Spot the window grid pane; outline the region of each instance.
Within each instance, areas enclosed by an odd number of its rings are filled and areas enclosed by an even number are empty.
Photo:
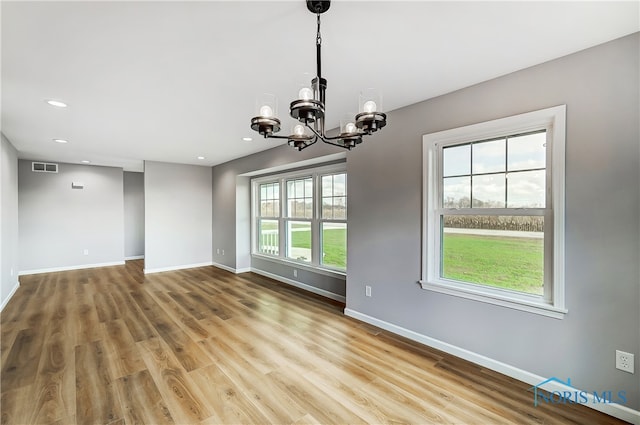
[[[448,208],[471,208],[471,176],[464,176],[462,177],[445,177],[443,183],[443,207]]]
[[[322,199],[321,218],[331,220],[346,220],[347,215],[346,180],[346,173],[340,173],[338,174],[326,175],[321,177],[322,191]]]
[[[259,192],[260,193],[259,206],[260,204],[259,216],[264,217],[270,217],[275,218],[279,217],[280,204],[279,195],[279,185],[278,181],[273,183],[269,183],[261,184]]]
[[[546,166],[546,132],[540,132],[531,134],[508,137],[507,171],[512,171],[525,170],[544,169]]]
[[[443,176],[446,177],[466,175],[469,175],[471,171],[471,144],[466,144],[464,145],[460,145],[443,148]]]
[[[472,174],[479,174],[503,172],[505,171],[506,161],[506,139],[501,139],[499,140],[478,142],[472,143]]]
[[[507,207],[512,208],[544,208],[546,204],[545,198],[546,188],[545,184],[546,176],[545,170],[522,171],[512,172],[507,175]]]
[[[473,195],[472,202],[472,208],[505,208],[505,202],[506,178],[506,173],[498,173],[496,174],[487,174],[472,176],[472,191]]]
[[[443,208],[542,208],[546,207],[546,130],[531,133],[510,135],[499,139],[479,141],[446,147],[442,148],[442,194],[440,202]]]
[[[300,218],[313,219],[313,177],[307,177],[302,179],[288,180],[287,183],[287,216],[290,218]]]

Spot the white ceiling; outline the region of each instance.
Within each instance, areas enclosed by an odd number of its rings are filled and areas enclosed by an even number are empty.
[[[315,73],[315,16],[307,11],[304,0],[289,1],[133,2],[1,2],[2,82],[1,130],[17,149],[21,158],[77,163],[89,159],[92,164],[118,166],[130,170],[142,170],[142,160],[214,165],[276,146],[284,142],[264,139],[250,129],[256,97],[264,92],[277,93],[284,134],[289,132],[288,104],[297,93],[297,83],[304,72]],[[356,111],[358,90],[374,86],[383,92],[385,112],[578,51],[640,30],[639,2],[513,2],[335,1],[322,17],[323,76],[327,79],[327,128],[336,127],[343,113]],[[59,99],[69,104],[67,109],[52,108],[44,99]],[[68,144],[53,143],[54,138],[67,138]],[[241,141],[244,136],[254,137],[252,142]]]

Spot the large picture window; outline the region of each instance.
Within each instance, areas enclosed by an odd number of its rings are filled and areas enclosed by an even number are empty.
[[[564,122],[565,110],[563,106],[423,136],[425,187],[422,288],[562,318],[564,311],[563,247],[564,243]]]
[[[291,261],[312,267],[340,272],[346,271],[347,257],[346,243],[347,227],[347,178],[344,164],[335,165],[253,179],[253,254],[268,256],[276,260]]]

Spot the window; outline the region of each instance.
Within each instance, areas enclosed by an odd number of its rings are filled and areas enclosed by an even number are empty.
[[[258,233],[258,251],[265,254],[279,255],[279,221],[280,211],[279,184],[275,182],[259,184],[259,204],[257,225]]]
[[[422,288],[561,318],[565,312],[563,264],[564,229],[564,138],[565,106],[560,106],[530,113],[427,135],[423,139],[425,178]]]
[[[342,172],[321,176],[321,190],[322,200],[320,224],[321,248],[322,255],[320,259],[322,265],[333,268],[345,270],[346,268],[347,249],[346,240],[347,234],[346,173]]]
[[[314,268],[325,269],[341,273],[346,271],[347,256],[346,249],[347,217],[347,181],[344,163],[301,171],[253,179],[253,224],[253,255],[264,255],[275,260],[290,261]]]
[[[314,217],[313,210],[313,202],[314,198],[313,189],[313,176],[300,178],[290,179],[286,179],[287,215],[286,225],[287,231],[287,257],[292,259],[310,263],[312,259],[312,221]]]

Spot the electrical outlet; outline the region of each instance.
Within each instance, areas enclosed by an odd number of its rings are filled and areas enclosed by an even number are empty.
[[[297,269],[294,269],[293,272],[293,276],[296,277],[298,276],[298,272]]]
[[[367,285],[366,287],[365,285],[365,294],[367,297],[371,297],[372,295],[371,286]]]
[[[225,251],[223,248],[222,250],[222,254],[224,257],[225,253]]]
[[[83,254],[83,255],[87,256],[85,255],[89,255],[89,251],[88,249],[84,249]]]
[[[634,354],[629,353],[617,350],[616,351],[616,368],[623,371],[633,374],[634,372]]]
[[[218,247],[216,250],[216,254],[219,255],[220,254],[220,250]]]

